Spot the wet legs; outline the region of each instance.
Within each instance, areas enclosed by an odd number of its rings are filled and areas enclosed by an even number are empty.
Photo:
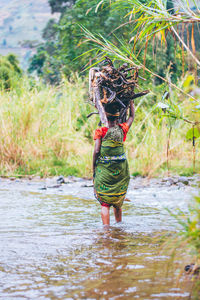
[[[109,225],[110,223],[110,207],[102,206],[101,207],[101,216],[103,224],[104,225]]]
[[[113,207],[115,218],[116,222],[121,222],[122,220],[122,209],[121,208],[117,208]]]
[[[103,224],[104,225],[109,225],[110,223],[110,207],[102,206],[101,207],[101,216]],[[117,208],[113,207],[115,218],[115,219],[117,223],[122,221],[122,210],[121,208]]]

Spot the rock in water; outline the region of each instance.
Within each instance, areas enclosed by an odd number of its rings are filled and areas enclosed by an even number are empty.
[[[58,185],[59,184],[65,183],[64,175],[63,177],[62,175],[58,177],[56,181],[57,181]]]

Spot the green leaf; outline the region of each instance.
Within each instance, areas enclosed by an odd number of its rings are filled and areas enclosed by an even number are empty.
[[[195,127],[193,131],[193,128],[189,129],[186,134],[186,138],[189,140],[192,140],[194,135],[194,138],[199,138],[200,137],[200,133],[199,129]]]
[[[188,75],[185,80],[183,84],[183,87],[186,88],[190,87],[193,82],[194,84],[195,80],[194,75]]]

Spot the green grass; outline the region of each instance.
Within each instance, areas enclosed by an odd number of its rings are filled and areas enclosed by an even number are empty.
[[[56,176],[61,174],[65,176],[72,175],[86,177],[92,177],[92,155],[94,144],[93,138],[94,130],[98,127],[99,117],[96,115],[87,120],[87,114],[95,110],[86,100],[88,99],[87,83],[75,76],[72,81],[64,81],[59,87],[50,87],[39,82],[33,87],[28,78],[24,78],[20,84],[16,84],[15,88],[9,92],[1,91],[0,116],[0,174],[10,176],[39,175],[43,177],[48,176]],[[156,106],[162,95],[164,87],[160,86],[160,92],[157,87],[155,93],[153,89],[151,94],[136,101],[136,114],[134,123],[128,135],[125,145],[129,161],[130,171],[133,176],[164,176],[168,173],[167,166],[167,158],[166,154],[168,133],[169,129],[167,119],[163,118],[162,112]],[[192,175],[193,169],[192,142],[186,140],[186,133],[191,125],[180,121],[173,128],[170,141],[169,164],[169,174],[179,174]],[[173,100],[178,102],[185,115],[194,118],[192,114],[192,106],[188,105],[190,100],[175,94]],[[199,139],[196,139],[196,174],[200,171]],[[195,113],[195,118],[200,119],[199,114]]]

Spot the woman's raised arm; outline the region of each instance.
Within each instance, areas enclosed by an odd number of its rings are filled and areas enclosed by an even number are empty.
[[[129,127],[130,128],[133,122],[135,116],[134,103],[132,99],[130,102],[130,112],[129,117],[127,121],[128,122],[126,122]]]

